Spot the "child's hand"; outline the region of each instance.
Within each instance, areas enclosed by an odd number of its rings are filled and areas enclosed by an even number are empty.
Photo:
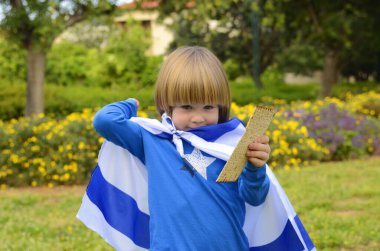
[[[252,142],[249,144],[246,156],[247,156],[252,165],[256,167],[260,167],[264,165],[268,160],[270,155],[271,149],[269,145],[269,137],[264,135],[258,137]]]
[[[133,98],[132,99],[136,101],[137,111],[139,108],[139,101],[137,99]]]

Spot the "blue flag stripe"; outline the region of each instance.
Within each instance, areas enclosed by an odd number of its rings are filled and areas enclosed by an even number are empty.
[[[285,226],[284,230],[278,238],[272,242],[262,246],[251,247],[249,250],[252,251],[270,251],[274,250],[289,251],[299,251],[304,250],[303,244],[302,243],[299,239],[297,234],[290,221],[288,220]]]
[[[140,211],[135,200],[130,196],[126,194],[105,180],[98,165],[92,173],[92,177],[87,188],[87,195],[94,204],[100,209],[109,225],[130,238],[138,246],[149,249],[150,242],[149,235],[149,215],[146,214]]]
[[[314,245],[306,230],[298,216],[297,214],[295,218],[294,218],[299,230],[300,230],[301,234],[306,245],[308,249],[308,250],[312,250],[314,247]]]

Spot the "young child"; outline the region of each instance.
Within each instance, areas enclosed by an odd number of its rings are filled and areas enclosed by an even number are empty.
[[[269,140],[267,136],[258,137],[247,149],[247,164],[237,182],[223,183],[216,183],[216,180],[233,149],[244,131],[242,123],[235,118],[229,120],[230,94],[227,78],[220,61],[207,49],[195,46],[180,48],[171,53],[162,65],[156,84],[155,99],[156,106],[162,117],[162,121],[136,118],[138,101],[133,98],[107,105],[96,114],[93,123],[97,132],[106,139],[99,156],[99,165],[94,171],[80,210],[78,216],[87,226],[97,232],[108,242],[118,250],[250,250],[251,242],[247,237],[245,226],[248,207],[257,208],[265,201],[270,185],[266,165],[270,153]]]

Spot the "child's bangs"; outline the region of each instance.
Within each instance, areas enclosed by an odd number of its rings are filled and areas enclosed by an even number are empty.
[[[172,97],[172,100],[168,100],[171,106],[178,104],[215,104],[222,105],[224,102],[220,99],[223,95],[214,83],[206,82],[200,82],[196,80],[181,80],[186,83],[177,83],[172,90],[173,94],[168,97]]]
[[[169,91],[169,105],[172,106],[178,104],[214,104],[224,106],[229,105],[229,92],[225,77],[218,67],[212,67],[212,65],[208,65],[203,62],[197,61],[185,65],[180,74],[177,75],[173,82]]]

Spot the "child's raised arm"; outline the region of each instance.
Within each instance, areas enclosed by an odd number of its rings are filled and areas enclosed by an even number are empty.
[[[135,123],[129,120],[131,117],[135,117],[137,115],[138,101],[135,99],[128,99],[126,100],[109,104],[100,109],[96,114],[93,120],[93,124],[96,131],[103,137],[107,140],[128,150],[133,154],[139,157],[143,158],[142,144],[141,127]]]

